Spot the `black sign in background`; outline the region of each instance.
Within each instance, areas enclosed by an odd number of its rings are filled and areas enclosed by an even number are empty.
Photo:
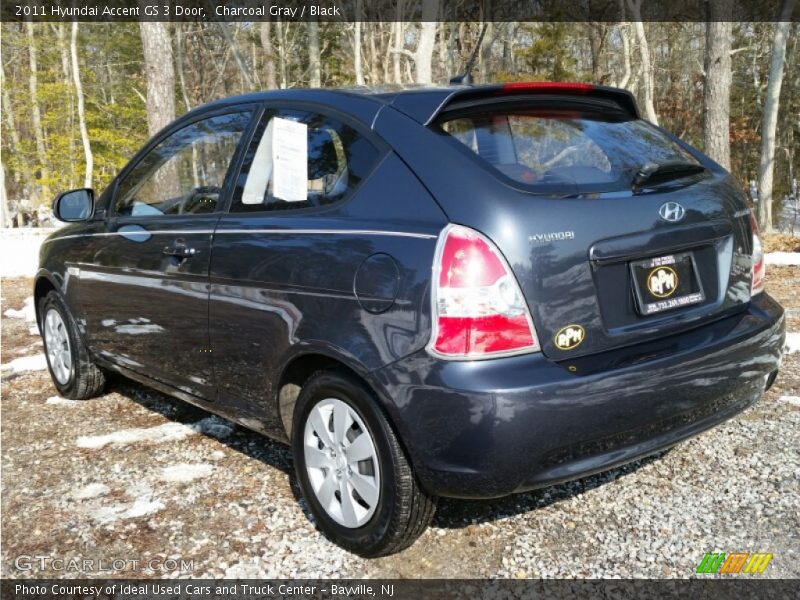
[[[360,13],[355,0],[287,0],[283,2],[266,0],[60,0],[3,0],[0,20],[45,22],[78,20],[87,22],[126,21],[256,21],[280,18],[285,21],[395,21],[398,0],[362,0]],[[639,20],[653,22],[679,21],[684,22],[717,20],[734,22],[791,20],[796,21],[800,12],[795,2],[793,14],[781,14],[782,0],[729,0],[730,11],[726,14],[711,10],[708,0],[643,0],[640,7],[640,18],[632,13],[627,3],[616,0],[444,0],[439,3],[441,10],[433,20],[423,12],[425,0],[405,3],[404,13],[410,21],[432,20],[441,21],[579,21],[610,22]],[[133,9],[138,15],[118,14],[120,8]],[[325,9],[324,14],[313,15],[312,6]],[[115,14],[102,14],[105,8],[112,9]]]
[[[485,600],[520,598],[632,599],[657,598],[704,600],[718,600],[722,598],[783,600],[796,598],[797,581],[761,579],[762,575],[742,575],[722,579],[706,576],[690,580],[409,580],[186,580],[91,580],[83,579],[47,580],[2,580],[2,600],[62,600],[66,598],[78,600],[175,600],[179,599],[206,600],[251,600],[275,598],[298,599],[408,600],[451,599]],[[281,585],[314,589],[310,592],[280,594]],[[131,594],[120,591],[124,585],[146,588],[149,592]],[[247,587],[272,588],[273,593],[246,594]],[[53,591],[100,587],[100,595],[83,591]],[[37,590],[24,593],[17,590],[18,585]],[[111,586],[116,586],[117,593],[111,593]],[[170,590],[158,593],[163,588]]]

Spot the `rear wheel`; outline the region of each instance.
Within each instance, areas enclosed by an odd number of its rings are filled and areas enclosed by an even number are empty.
[[[54,384],[61,396],[72,399],[86,399],[94,397],[101,393],[105,384],[105,377],[103,372],[93,361],[78,334],[77,327],[63,300],[55,291],[51,291],[40,302],[41,328],[48,367]]]
[[[408,547],[427,527],[435,512],[435,500],[424,493],[417,481],[392,429],[372,392],[360,382],[346,375],[333,372],[320,372],[313,376],[303,388],[298,398],[293,421],[292,444],[297,477],[305,499],[321,530],[333,541],[346,549],[366,557],[372,557],[390,554]]]

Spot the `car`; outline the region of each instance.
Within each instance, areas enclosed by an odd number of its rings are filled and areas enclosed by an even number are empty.
[[[405,549],[428,527],[439,498],[495,498],[583,477],[654,454],[730,418],[758,400],[778,374],[785,328],[782,308],[764,291],[765,263],[755,220],[736,181],[719,165],[670,133],[642,119],[630,92],[580,83],[522,83],[432,87],[282,90],[224,99],[193,110],[155,135],[98,197],[88,188],[58,195],[53,211],[66,224],[44,242],[35,283],[35,303],[53,384],[65,398],[86,399],[100,394],[107,374],[114,371],[292,446],[297,482],[319,529],[338,545],[369,558]]]

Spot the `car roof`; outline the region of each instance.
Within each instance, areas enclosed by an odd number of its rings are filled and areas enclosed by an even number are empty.
[[[381,107],[390,106],[402,112],[421,124],[428,124],[442,111],[445,106],[456,100],[470,100],[512,94],[543,94],[578,95],[612,100],[635,118],[640,118],[634,97],[627,90],[581,83],[549,82],[514,82],[494,84],[459,84],[443,86],[421,85],[417,84],[343,87],[329,88],[295,88],[255,92],[217,100],[197,108],[192,113],[233,105],[274,101],[309,102],[331,106],[354,116],[370,125]]]

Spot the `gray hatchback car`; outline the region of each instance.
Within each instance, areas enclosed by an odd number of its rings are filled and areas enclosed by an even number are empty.
[[[269,92],[222,100],[191,111],[153,137],[97,199],[92,190],[73,190],[56,198],[55,213],[68,223],[43,245],[34,292],[53,383],[68,398],[88,398],[101,393],[107,371],[118,372],[291,445],[299,484],[321,530],[342,547],[370,557],[402,550],[424,531],[433,515],[437,497],[493,498],[577,478],[652,454],[731,417],[757,400],[778,374],[784,333],[783,309],[764,292],[764,262],[754,219],[737,184],[720,166],[676,137],[642,119],[629,92],[584,84],[519,83],[388,90],[298,90]]]

